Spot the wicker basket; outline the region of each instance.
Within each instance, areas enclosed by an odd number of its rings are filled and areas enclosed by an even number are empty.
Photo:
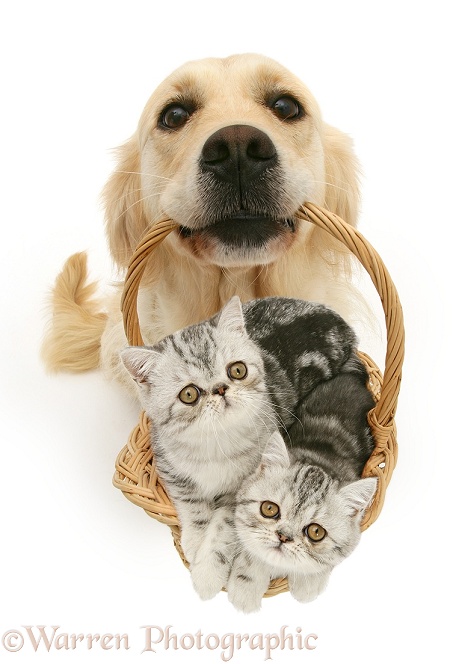
[[[394,419],[401,379],[401,373],[404,354],[404,331],[401,305],[394,285],[386,268],[376,251],[359,232],[332,213],[313,204],[306,203],[298,212],[298,218],[319,226],[345,245],[358,259],[369,274],[380,297],[384,311],[387,333],[387,347],[383,377],[372,359],[363,353],[359,354],[368,369],[370,379],[369,387],[377,403],[367,416],[375,442],[375,448],[363,471],[363,477],[377,476],[378,482],[376,494],[363,519],[362,530],[368,528],[377,518],[383,505],[385,493],[397,461],[396,427]],[[180,529],[175,510],[156,472],[150,440],[150,420],[143,411],[138,423],[117,458],[113,482],[131,502],[145,510],[148,515],[170,526],[176,548],[183,561],[187,566],[180,544]],[[168,218],[159,221],[140,243],[132,258],[127,274],[121,303],[126,336],[130,345],[143,345],[137,311],[138,290],[148,260],[152,251],[175,227]],[[272,581],[265,596],[272,596],[288,589],[286,578]]]

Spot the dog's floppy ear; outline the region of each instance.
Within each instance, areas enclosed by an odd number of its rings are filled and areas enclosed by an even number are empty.
[[[358,162],[353,150],[352,141],[349,136],[329,125],[324,124],[324,143],[326,186],[325,207],[339,216],[351,225],[356,226],[359,204],[359,169]]]
[[[110,250],[115,263],[120,267],[127,267],[136,246],[148,228],[148,224],[140,200],[141,196],[140,167],[140,153],[138,140],[136,134],[129,141],[117,149],[118,161],[116,168],[110,177],[102,192],[102,196],[105,207],[106,231]]]

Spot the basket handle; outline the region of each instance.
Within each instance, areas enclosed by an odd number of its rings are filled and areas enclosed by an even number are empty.
[[[402,309],[396,289],[390,276],[380,257],[373,247],[359,232],[336,215],[329,211],[311,203],[305,203],[296,214],[298,218],[310,222],[322,228],[344,244],[357,258],[369,274],[382,302],[387,332],[387,347],[381,395],[370,416],[377,432],[382,432],[384,444],[388,438],[389,430],[393,423],[401,381],[402,367],[404,356],[404,330]],[[130,345],[143,345],[137,310],[137,299],[140,283],[150,255],[155,246],[164,240],[177,226],[173,221],[164,216],[142,240],[137,247],[128,267],[121,303],[125,333]],[[378,448],[381,441],[379,435]]]
[[[177,226],[174,222],[167,218],[162,218],[155,225],[144,237],[138,245],[130,261],[127,272],[121,300],[121,308],[123,316],[123,323],[125,332],[128,342],[131,346],[142,346],[144,343],[141,333],[137,308],[137,300],[139,288],[150,254],[157,244],[161,243]]]
[[[306,203],[298,210],[297,217],[311,222],[323,229],[346,246],[356,257],[367,271],[380,297],[385,317],[387,337],[387,346],[382,387],[379,401],[369,415],[369,419],[373,420],[376,430],[376,442],[380,448],[380,437],[385,442],[388,438],[389,430],[393,423],[400,388],[404,355],[404,326],[402,309],[396,288],[387,269],[376,251],[360,232],[345,222],[341,218],[329,211],[310,203]]]

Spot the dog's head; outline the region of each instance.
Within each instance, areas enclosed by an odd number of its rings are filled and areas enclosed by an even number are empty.
[[[304,85],[282,66],[265,57],[249,54],[186,63],[160,85],[149,100],[142,114],[137,132],[122,148],[118,166],[105,188],[108,236],[113,257],[121,265],[126,265],[143,234],[161,215],[166,214],[180,226],[170,237],[176,248],[204,262],[222,266],[265,264],[275,260],[290,247],[300,232],[294,215],[300,205],[307,201],[324,205],[351,223],[355,223],[358,192],[355,160],[347,137],[323,123],[317,103]]]

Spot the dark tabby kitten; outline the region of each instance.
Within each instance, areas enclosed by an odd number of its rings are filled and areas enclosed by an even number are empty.
[[[268,298],[241,305],[238,297],[233,297],[221,312],[209,320],[187,328],[167,337],[153,347],[131,347],[122,351],[123,362],[138,384],[142,404],[152,421],[152,437],[158,472],[176,508],[182,527],[182,547],[190,566],[194,586],[202,598],[213,597],[227,581],[233,554],[233,510],[236,491],[244,478],[255,470],[270,435],[280,423],[282,430],[295,423],[294,413],[300,400],[320,383],[342,372],[355,372],[360,364],[355,355],[356,340],[353,332],[340,316],[325,306],[286,298]]]
[[[359,540],[362,515],[373,497],[376,487],[376,478],[360,479],[362,470],[373,449],[374,445],[366,417],[374,402],[366,386],[367,372],[359,369],[354,373],[341,374],[319,385],[300,401],[295,412],[297,419],[287,432],[287,447],[278,431],[271,437],[257,470],[245,480],[237,494],[235,518],[235,528],[242,548],[234,561],[228,584],[228,598],[239,609],[245,612],[257,610],[271,578],[287,577],[291,594],[301,602],[313,600],[325,587],[332,569],[352,552]]]

